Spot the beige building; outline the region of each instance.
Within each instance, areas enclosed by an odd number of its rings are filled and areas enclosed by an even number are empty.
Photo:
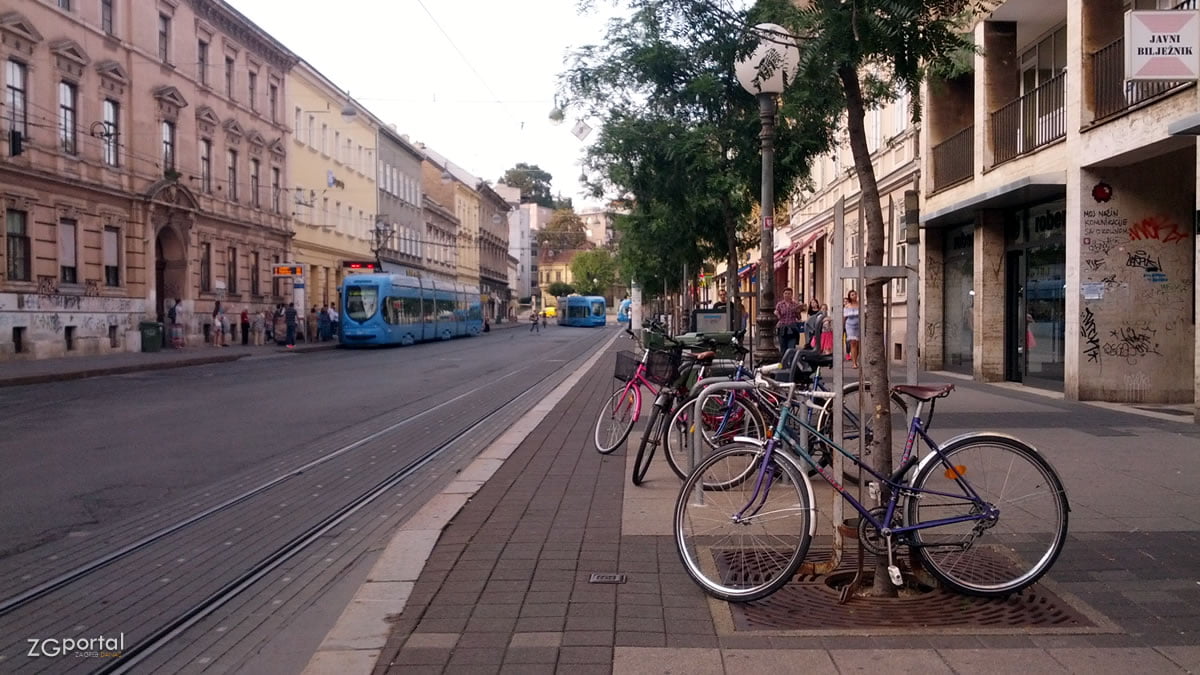
[[[295,225],[292,261],[305,267],[306,292],[304,304],[309,308],[337,301],[339,286],[349,263],[375,262],[374,243],[376,216],[379,200],[376,183],[376,167],[378,123],[369,113],[306,62],[302,61],[290,72],[288,103],[294,130],[289,156],[289,170],[292,180],[290,205]]]
[[[455,268],[456,282],[480,287],[481,198],[475,187],[480,184],[479,179],[423,144],[417,143],[426,156],[422,166],[422,187],[435,203],[451,212],[457,222],[455,254]]]
[[[192,341],[209,332],[214,304],[223,300],[231,319],[244,307],[256,311],[282,300],[281,290],[270,281],[269,265],[285,258],[291,233],[288,213],[279,195],[287,183],[288,128],[283,115],[287,74],[295,63],[294,55],[220,0],[82,2],[69,4],[14,0],[0,9],[0,84],[5,92],[0,146],[0,197],[5,218],[4,275],[0,283],[0,358],[31,358],[140,349],[139,321],[164,319],[175,298],[181,299],[183,324]]]
[[[478,244],[480,265],[479,269],[482,307],[485,316],[493,321],[506,315],[511,295],[508,273],[508,246],[509,228],[508,221],[509,203],[494,188],[482,180],[476,184],[480,207],[480,238]]]
[[[1195,82],[1159,83],[1124,81],[1123,12],[1131,6],[1118,0],[1070,0],[1060,3],[1012,0],[999,4],[974,27],[974,38],[980,49],[971,72],[951,81],[933,81],[925,86],[926,122],[922,145],[922,289],[924,362],[929,369],[959,370],[983,381],[1009,380],[1060,391],[1070,398],[1130,402],[1196,402],[1195,262],[1196,252],[1198,98]],[[1138,9],[1175,7],[1179,2],[1137,2]]]

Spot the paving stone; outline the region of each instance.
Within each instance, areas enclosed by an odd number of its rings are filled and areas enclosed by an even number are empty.
[[[612,668],[614,673],[633,675],[661,674],[667,671],[663,664],[670,664],[669,672],[693,675],[722,675],[727,671],[723,668],[721,653],[714,649],[692,648],[668,648],[618,647],[613,652]]]
[[[554,646],[521,646],[519,647],[510,647],[505,653],[504,664],[516,663],[527,664],[556,664],[558,657],[558,648]]]
[[[729,649],[720,653],[727,673],[803,673],[807,675],[835,675],[839,672],[829,654],[822,650],[751,650]],[[892,663],[880,668],[885,672],[892,672]]]
[[[611,646],[614,642],[614,631],[610,630],[605,631],[601,630],[597,631],[576,630],[562,632],[562,646]]]
[[[410,649],[423,648],[453,648],[459,640],[461,635],[457,633],[413,633],[405,643],[405,647]]]
[[[911,673],[915,675],[929,675],[939,673],[953,674],[952,670],[935,650],[885,650],[859,649],[857,650],[833,650],[828,653],[840,673],[866,672],[878,672],[881,664],[886,664],[888,673]]]
[[[1051,673],[1066,673],[1071,671],[1052,659],[1045,649],[941,649],[937,651],[942,658],[957,673],[1020,673],[1024,672]]]

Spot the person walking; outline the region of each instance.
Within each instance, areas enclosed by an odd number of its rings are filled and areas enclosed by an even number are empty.
[[[787,287],[783,291],[783,297],[775,306],[774,311],[777,318],[777,333],[779,340],[780,355],[786,353],[788,349],[797,346],[800,336],[800,322],[799,315],[801,311],[800,305],[793,300],[793,290]]]
[[[296,332],[297,326],[297,313],[294,303],[288,303],[287,307],[284,311],[284,316],[286,328],[286,348],[293,349],[295,345]]]
[[[813,298],[808,302],[808,317],[805,322],[804,327],[804,348],[818,348],[820,344],[820,335],[826,314],[822,310],[822,305],[817,299]]]
[[[244,308],[241,313],[240,320],[241,342],[243,346],[249,345],[250,329],[250,316],[248,308]]]
[[[220,301],[216,301],[212,314],[212,323],[211,344],[215,347],[224,345],[224,320],[223,309]]]
[[[319,341],[323,342],[329,339],[331,331],[331,325],[329,317],[329,308],[327,304],[322,306],[318,314],[318,337]]]
[[[821,354],[833,354],[833,348],[832,318],[829,313],[829,307],[825,304],[821,304],[821,310],[823,317],[820,330],[819,343],[819,347]]]
[[[331,337],[335,337],[339,334],[340,320],[340,315],[336,308],[336,302],[331,302],[328,309],[331,333]]]
[[[174,304],[168,312],[169,329],[173,348],[178,349],[185,347],[185,340],[183,328],[183,311],[181,299],[175,298]]]
[[[847,358],[852,362],[853,369],[859,369],[860,318],[859,296],[856,290],[851,290],[847,295],[843,311],[844,329],[849,353]]]
[[[540,332],[539,324],[539,320],[538,313],[532,310],[530,315],[531,323],[530,332]]]

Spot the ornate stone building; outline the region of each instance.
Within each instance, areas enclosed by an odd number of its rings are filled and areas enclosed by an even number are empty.
[[[223,300],[231,320],[244,308],[257,311],[284,300],[270,273],[271,263],[286,261],[291,229],[284,198],[288,128],[284,121],[285,77],[297,60],[285,48],[221,0],[120,0],[110,3],[53,3],[13,0],[0,13],[0,83],[4,93],[0,140],[0,198],[4,215],[3,276],[0,280],[0,358],[30,358],[141,349],[139,321],[164,319],[175,298],[181,299],[186,330],[193,341],[208,333],[215,303]]]

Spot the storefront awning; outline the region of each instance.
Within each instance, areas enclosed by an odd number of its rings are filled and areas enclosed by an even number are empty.
[[[738,269],[737,273],[739,278],[743,278],[752,272],[756,265],[754,264],[747,264]]]
[[[959,202],[933,212],[921,214],[921,227],[929,228],[950,226],[970,222],[974,217],[976,211],[982,209],[1001,209],[1018,207],[1024,204],[1040,202],[1064,197],[1066,193],[1066,171],[1029,176],[997,188],[976,194]]]

